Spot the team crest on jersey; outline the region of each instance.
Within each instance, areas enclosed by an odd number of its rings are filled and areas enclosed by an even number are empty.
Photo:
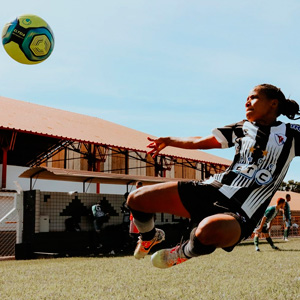
[[[275,140],[279,146],[283,145],[285,142],[287,138],[282,134],[275,134]]]

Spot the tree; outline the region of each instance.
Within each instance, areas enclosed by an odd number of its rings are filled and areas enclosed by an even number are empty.
[[[289,180],[287,183],[283,181],[280,186],[278,190],[283,191],[290,191],[300,193],[300,182],[295,181],[293,180]]]

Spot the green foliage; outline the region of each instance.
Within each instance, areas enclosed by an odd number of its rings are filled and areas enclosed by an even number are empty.
[[[279,189],[279,190],[284,191],[290,191],[300,193],[300,182],[292,180],[289,180],[287,183],[283,181],[280,186]]]
[[[110,299],[122,300],[127,299],[163,299],[167,300],[182,299],[228,300],[241,299],[273,299],[292,300],[300,299],[300,239],[295,238],[286,243],[281,240],[274,239],[275,244],[283,251],[275,251],[262,239],[260,246],[261,252],[255,252],[253,241],[248,241],[236,247],[233,252],[229,253],[219,249],[210,255],[196,258],[169,269],[163,270],[152,267],[149,256],[142,260],[135,260],[132,256],[122,257],[59,258],[55,259],[44,259],[21,261],[1,261],[0,286],[1,300],[18,300],[65,299],[80,300],[99,299],[103,300]]]

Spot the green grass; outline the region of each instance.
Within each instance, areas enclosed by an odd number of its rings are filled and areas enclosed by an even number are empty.
[[[220,299],[224,300],[235,299],[258,299],[262,300],[271,299],[293,300],[300,299],[300,239],[292,239],[286,243],[281,240],[274,240],[276,245],[283,251],[274,251],[263,239],[260,246],[261,252],[255,252],[252,241],[243,244],[235,248],[234,252],[228,253],[219,249],[211,255],[195,258],[187,262],[169,269],[162,270],[152,267],[149,256],[139,262],[132,257],[105,257],[44,259],[21,261],[0,261],[0,300],[47,299],[71,300],[106,299],[165,299],[169,300],[178,299]]]

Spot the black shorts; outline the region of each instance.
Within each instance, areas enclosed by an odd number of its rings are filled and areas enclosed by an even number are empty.
[[[241,228],[241,235],[239,240],[237,244],[241,241],[247,238],[252,234],[254,227],[249,221],[248,217],[242,212],[240,208],[231,203],[229,199],[224,195],[215,187],[212,185],[208,184],[198,181],[190,181],[188,182],[178,182],[178,191],[182,202],[184,206],[190,214],[192,222],[197,224],[201,222],[204,218],[217,214],[225,214],[233,216],[239,223]],[[232,251],[235,246],[222,249],[229,252]]]
[[[95,218],[93,222],[95,231],[100,231],[102,227],[104,222],[104,218]]]

